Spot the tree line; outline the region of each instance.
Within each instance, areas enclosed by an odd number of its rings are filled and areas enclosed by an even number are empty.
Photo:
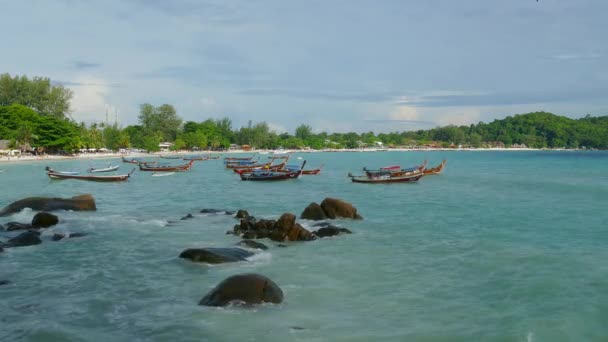
[[[254,123],[250,121],[246,126],[234,130],[230,118],[210,119],[201,122],[183,121],[171,104],[156,106],[147,103],[140,105],[137,125],[131,125],[123,128],[116,123],[76,123],[70,116],[71,90],[54,85],[46,78],[11,77],[5,74],[0,76],[0,140],[10,140],[13,147],[31,145],[51,152],[106,148],[112,150],[124,148],[135,148],[151,151],[158,151],[160,142],[171,142],[175,150],[218,150],[227,149],[233,144],[261,149],[293,149],[356,148],[368,146],[402,146],[439,145],[444,146],[461,145],[475,147],[494,146],[499,142],[507,147],[516,144],[536,148],[578,148],[582,147],[608,149],[608,116],[573,119],[544,112],[537,112],[512,116],[491,122],[459,126],[450,125],[433,129],[376,134],[372,132],[360,133],[314,133],[310,125],[300,124],[293,133],[278,133],[270,129],[266,122]]]

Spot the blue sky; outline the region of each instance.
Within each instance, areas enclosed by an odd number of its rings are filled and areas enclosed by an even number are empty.
[[[608,20],[608,0],[435,0],[215,1],[115,0],[99,1],[0,1],[0,26],[3,41],[0,56],[0,72],[49,77],[74,90],[73,117],[80,121],[103,121],[107,109],[124,125],[136,123],[139,103],[173,104],[185,120],[230,117],[237,128],[249,121],[267,121],[277,132],[290,131],[303,122],[311,125],[315,131],[367,131],[384,132],[428,128],[438,125],[475,123],[525,112],[543,110],[567,116],[608,115]]]

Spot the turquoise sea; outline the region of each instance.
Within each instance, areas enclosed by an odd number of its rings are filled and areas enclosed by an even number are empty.
[[[50,181],[43,170],[46,162],[0,164],[0,207],[27,196],[70,196],[86,193],[95,195],[97,212],[58,212],[60,224],[45,231],[41,245],[8,249],[0,254],[0,280],[10,280],[11,284],[0,286],[0,341],[532,341],[608,341],[608,153],[595,151],[441,152],[310,153],[294,154],[307,160],[310,168],[325,164],[321,175],[281,183],[244,182],[224,168],[221,160],[196,162],[191,171],[166,177],[151,177],[150,173],[136,171],[128,182],[104,184],[72,180]],[[244,262],[210,266],[195,264],[177,257],[182,250],[192,247],[222,247],[235,245],[239,238],[224,234],[238,222],[228,215],[197,214],[202,208],[245,209],[258,218],[277,218],[286,211],[299,215],[310,202],[321,202],[325,197],[341,198],[357,207],[364,221],[336,220],[334,224],[351,229],[355,233],[309,242],[288,243],[288,248],[278,248],[274,242],[264,241],[270,248]],[[283,304],[246,307],[211,308],[196,305],[209,290],[231,274],[257,272],[272,278],[286,294]],[[446,170],[441,175],[423,178],[418,184],[354,185],[345,175],[362,169],[396,164],[409,167],[427,159],[432,167],[447,158]],[[118,159],[47,162],[57,170],[73,170],[118,163]],[[55,232],[87,232],[88,236],[55,242],[49,238]],[[29,222],[35,213],[28,210],[0,219],[0,225],[10,221]],[[121,163],[121,172],[129,171],[133,165]],[[195,219],[178,221],[190,212]],[[10,234],[0,233],[0,241]]]

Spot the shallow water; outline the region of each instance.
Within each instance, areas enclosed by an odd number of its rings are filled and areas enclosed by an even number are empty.
[[[608,227],[608,152],[524,152],[417,152],[331,153],[295,154],[307,160],[310,168],[325,164],[322,175],[275,183],[242,182],[236,175],[223,169],[221,160],[196,162],[192,171],[159,178],[138,170],[127,183],[103,184],[71,180],[50,181],[43,172],[44,162],[3,164],[0,176],[0,206],[27,196],[70,196],[90,192],[96,197],[97,212],[58,212],[60,224],[44,232],[42,245],[10,249],[0,254],[0,278],[13,282],[0,288],[0,341],[359,341],[555,341],[608,340],[608,300]],[[286,211],[298,215],[310,203],[327,197],[339,197],[356,205],[364,221],[337,220],[336,224],[350,229],[355,233],[277,248],[274,242],[261,240],[271,248],[254,256],[247,262],[210,266],[196,264],[177,258],[182,250],[191,247],[229,247],[240,240],[224,233],[238,222],[230,215],[196,214],[201,208],[246,209],[258,218],[276,218]],[[204,294],[229,275],[254,271],[270,277],[285,291],[285,301],[279,305],[263,305],[252,309],[203,307],[196,304]],[[419,184],[368,185],[351,183],[345,174],[369,167],[398,164],[408,167],[428,159],[431,167],[445,159],[449,160],[443,175],[423,178]],[[115,160],[54,161],[47,164],[58,170],[79,170],[119,162]],[[50,241],[53,232],[87,232],[89,236],[56,242]],[[0,220],[28,222],[35,213],[27,210]],[[192,220],[178,221],[189,212],[196,216]],[[130,171],[132,164],[121,164],[121,172]]]

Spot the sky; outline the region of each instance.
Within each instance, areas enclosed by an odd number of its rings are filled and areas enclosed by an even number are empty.
[[[586,115],[608,115],[608,1],[600,0],[308,0],[231,1],[201,0],[58,0],[54,1],[0,0],[0,29],[2,40],[0,52],[0,73],[46,77],[73,90],[72,116],[76,121],[95,122],[117,118],[121,126],[136,124],[140,103],[173,104],[185,122],[230,117],[234,128],[265,120],[276,132],[292,132],[299,124],[309,124],[315,132],[387,132],[425,129],[448,124],[465,125],[533,111],[547,111],[574,118]]]

